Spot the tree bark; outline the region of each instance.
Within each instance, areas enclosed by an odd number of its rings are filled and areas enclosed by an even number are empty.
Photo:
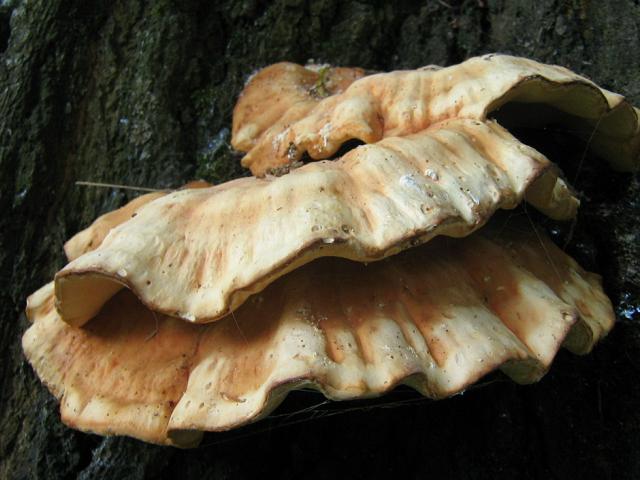
[[[640,3],[636,0],[576,1],[483,0],[374,3],[328,0],[225,1],[185,0],[17,0],[0,2],[0,228],[0,478],[203,478],[251,478],[263,473],[286,477],[385,477],[402,474],[434,478],[640,478],[640,382],[640,233],[640,183],[631,175],[614,174],[601,162],[591,162],[578,172],[577,187],[584,195],[581,214],[569,250],[585,267],[601,273],[620,319],[611,335],[586,358],[561,353],[547,376],[538,384],[524,387],[500,381],[446,401],[430,402],[401,389],[390,397],[398,407],[383,409],[379,403],[330,406],[324,416],[291,425],[271,420],[236,434],[208,434],[200,448],[190,451],[152,446],[127,438],[104,438],[72,431],[60,423],[57,402],[40,383],[21,354],[20,339],[27,325],[23,312],[26,296],[45,283],[64,265],[63,242],[98,216],[131,198],[129,191],[75,186],[81,180],[163,188],[177,186],[197,176],[217,183],[244,174],[229,145],[231,113],[236,98],[248,76],[258,68],[280,60],[325,62],[381,70],[456,63],[473,55],[497,51],[564,65],[640,104]],[[292,410],[306,401],[303,393],[288,400],[283,408]]]

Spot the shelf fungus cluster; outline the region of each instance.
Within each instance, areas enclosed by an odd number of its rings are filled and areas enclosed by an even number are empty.
[[[586,140],[588,147],[618,170],[633,170],[638,164],[640,149],[639,112],[624,99],[563,68],[507,56],[491,55],[468,60],[457,66],[373,74],[357,69],[300,66],[284,62],[265,68],[250,80],[234,109],[233,147],[247,153],[241,162],[256,175],[215,186],[199,184],[172,192],[147,195],[101,218],[65,245],[69,262],[50,283],[28,298],[27,314],[32,324],[23,337],[24,352],[40,378],[60,401],[62,420],[73,428],[105,434],[128,435],[152,442],[186,447],[198,444],[203,431],[222,431],[250,423],[268,414],[295,388],[310,387],[335,400],[377,396],[405,383],[428,397],[443,398],[461,391],[496,368],[519,383],[534,382],[544,375],[561,345],[578,354],[586,353],[613,327],[614,314],[597,275],[586,272],[530,223],[496,215],[498,209],[513,209],[523,201],[555,220],[573,219],[580,203],[558,167],[542,153],[513,136],[514,129],[559,124]]]

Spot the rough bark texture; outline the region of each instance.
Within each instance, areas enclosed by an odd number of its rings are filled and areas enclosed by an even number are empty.
[[[185,0],[66,0],[0,1],[0,208],[4,213],[0,219],[0,478],[227,478],[249,478],[268,473],[287,478],[378,477],[405,474],[412,478],[640,478],[640,345],[639,182],[630,175],[612,174],[600,161],[581,169],[566,165],[585,196],[580,220],[569,249],[588,268],[601,272],[620,318],[613,332],[590,356],[578,358],[562,353],[544,381],[526,388],[500,381],[443,402],[420,401],[408,391],[396,392],[393,402],[413,401],[393,409],[369,403],[369,409],[348,410],[361,404],[326,406],[330,415],[279,417],[237,434],[206,436],[202,447],[190,452],[158,447],[125,438],[103,438],[70,431],[59,422],[56,402],[36,378],[21,354],[20,338],[27,325],[22,312],[26,296],[48,280],[63,263],[62,242],[101,213],[120,205],[129,197],[125,191],[74,186],[76,179],[158,187],[177,186],[195,176],[218,182],[243,174],[228,144],[232,105],[246,78],[257,68],[279,60],[326,62],[382,70],[454,63],[476,54],[499,51],[565,65],[640,103],[640,4],[637,0],[573,1],[486,0],[372,3],[330,0],[225,1]],[[283,407],[290,410],[322,399],[302,391]],[[567,233],[553,226],[558,238]]]

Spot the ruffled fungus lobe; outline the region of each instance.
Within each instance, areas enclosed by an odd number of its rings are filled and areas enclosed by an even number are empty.
[[[219,186],[148,195],[102,217],[64,246],[70,263],[28,300],[27,315],[33,323],[22,338],[25,354],[44,383],[60,399],[62,419],[72,427],[104,434],[125,434],[148,441],[185,447],[197,444],[203,431],[227,430],[266,416],[293,389],[310,385],[334,400],[380,395],[402,382],[435,399],[455,394],[496,368],[520,383],[534,382],[545,373],[561,345],[576,353],[586,353],[613,327],[614,315],[597,276],[584,271],[531,225],[491,218],[498,209],[512,209],[524,200],[553,219],[572,219],[579,203],[557,168],[541,152],[522,143],[505,128],[545,124],[551,115],[591,141],[588,145],[621,170],[637,167],[640,145],[639,112],[621,98],[564,69],[506,56],[485,56],[451,67],[366,76],[360,69],[312,69],[285,63],[266,68],[250,80],[234,112],[233,145],[249,154],[242,160],[256,175],[277,174],[231,181]],[[352,138],[367,142],[337,159],[298,165],[304,159],[328,159]]]
[[[341,93],[354,81],[364,76],[365,72],[358,68],[335,68],[327,66],[312,66],[306,68],[293,63],[283,62],[264,68],[253,76],[241,95],[233,116],[233,147],[244,152],[254,145],[256,137],[268,126],[280,128],[288,123],[300,120],[325,97]],[[269,98],[268,110],[263,108],[265,97]]]
[[[167,194],[167,191],[160,191],[149,193],[136,198],[122,207],[113,211],[104,214],[94,221],[90,227],[78,233],[64,244],[64,250],[68,260],[71,261],[92,250],[98,247],[112,228],[136,216],[138,209],[150,202],[159,198]],[[182,189],[193,188],[204,188],[212,186],[208,182],[202,181],[192,181],[180,188]]]
[[[238,114],[250,108],[262,114],[251,118],[251,128],[245,126],[242,115],[234,125],[233,147],[248,154],[241,161],[255,175],[264,175],[269,170],[300,160],[305,152],[313,159],[330,158],[346,140],[357,139],[367,143],[374,143],[388,137],[405,136],[428,128],[445,120],[456,118],[473,119],[484,122],[491,113],[509,105],[509,121],[518,125],[541,126],[551,117],[568,126],[590,141],[590,147],[619,170],[628,170],[630,165],[636,162],[640,151],[640,127],[638,123],[638,111],[621,96],[600,88],[589,80],[562,67],[542,64],[523,58],[492,54],[470,59],[458,65],[442,68],[432,66],[412,71],[400,71],[371,75],[353,83],[342,93],[322,100],[302,118],[290,118],[287,110],[270,95],[241,97],[234,112]],[[256,75],[246,90],[274,91],[282,81],[289,88],[289,79],[282,75],[271,77]],[[544,108],[532,109],[533,104]]]
[[[456,393],[496,368],[522,384],[538,380],[545,373],[561,344],[578,353],[585,353],[613,326],[613,312],[596,276],[583,271],[576,263],[545,238],[542,245],[528,226],[513,224],[503,230],[501,222],[462,239],[441,238],[369,266],[342,259],[324,258],[300,268],[274,282],[235,311],[234,316],[209,325],[197,325],[150,311],[127,289],[117,293],[83,329],[66,324],[55,309],[52,283],[30,296],[27,312],[33,324],[23,338],[23,350],[45,384],[60,400],[63,420],[70,426],[103,434],[127,434],[150,442],[189,446],[198,442],[201,432],[225,430],[254,421],[272,411],[293,388],[312,387],[337,400],[379,395],[404,382],[428,397],[439,399]]]
[[[426,241],[436,235],[464,236],[483,225],[497,208],[514,208],[527,192],[540,210],[558,219],[573,216],[578,204],[545,156],[519,142],[494,121],[483,123],[471,120],[449,120],[414,135],[390,138],[355,149],[337,161],[307,165],[281,177],[239,179],[208,189],[176,191],[140,209],[137,216],[112,231],[101,247],[70,262],[56,277],[56,294],[60,313],[67,322],[78,327],[93,317],[113,294],[127,285],[150,309],[196,322],[217,320],[278,277],[321,256],[338,256],[359,261],[375,261]]]

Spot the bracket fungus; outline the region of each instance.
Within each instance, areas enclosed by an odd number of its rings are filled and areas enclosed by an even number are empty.
[[[64,246],[70,263],[28,300],[27,315],[32,324],[23,337],[24,352],[41,379],[60,400],[62,420],[72,427],[104,434],[123,434],[156,443],[186,447],[198,444],[203,431],[224,431],[265,417],[291,390],[309,386],[336,400],[378,396],[403,383],[434,399],[454,395],[496,368],[521,384],[536,381],[546,372],[561,345],[578,354],[586,353],[613,327],[614,313],[596,275],[585,271],[531,224],[503,218],[497,210],[514,208],[524,200],[552,219],[565,220],[574,216],[580,203],[558,168],[543,153],[521,142],[508,130],[524,123],[540,125],[552,118],[584,133],[591,148],[618,169],[631,170],[638,165],[640,146],[639,112],[620,97],[567,70],[518,58],[494,55],[472,59],[453,67],[370,75],[359,69],[313,69],[285,63],[268,67],[250,79],[234,110],[233,146],[247,153],[242,162],[256,175],[215,186],[202,185],[144,196],[101,218]],[[365,143],[333,159],[352,138]]]

